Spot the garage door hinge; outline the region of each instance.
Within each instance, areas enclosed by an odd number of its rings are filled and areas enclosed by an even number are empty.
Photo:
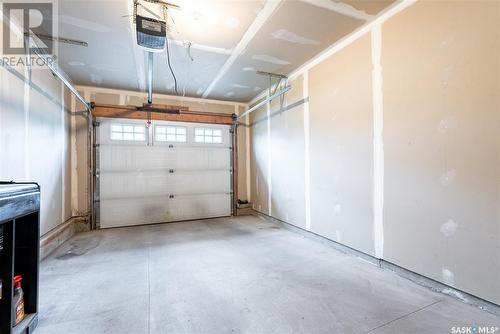
[[[96,121],[93,123],[94,127],[99,127],[100,126],[100,122]]]
[[[94,144],[93,147],[96,148],[100,147],[100,144]]]
[[[169,173],[174,173],[174,170],[173,169],[169,169]]]
[[[174,198],[174,195],[169,195],[169,198],[172,199]]]

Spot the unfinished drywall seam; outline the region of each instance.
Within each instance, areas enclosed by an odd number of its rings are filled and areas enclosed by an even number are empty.
[[[201,98],[206,98],[215,87],[220,80],[229,69],[239,56],[239,55],[243,53],[248,45],[261,28],[279,7],[283,0],[267,0],[258,14],[234,49],[230,56],[223,65],[203,94]]]
[[[29,124],[30,120],[30,92],[31,88],[30,86],[31,76],[30,74],[31,68],[25,67],[25,78],[29,78],[29,80],[24,79],[24,94],[23,98],[24,116],[24,176],[26,180],[30,180],[29,159],[30,147],[29,138],[30,128]]]
[[[232,53],[233,49],[229,49],[200,44],[194,43],[190,43],[191,48],[197,49],[203,51],[214,53],[218,54],[229,55]],[[185,41],[183,41],[183,45],[185,48]]]
[[[86,215],[90,215],[92,211],[93,198],[92,187],[93,178],[93,174],[91,170],[91,163],[92,163],[91,159],[92,145],[91,138],[88,134],[86,137],[86,155],[87,159],[86,164],[86,168],[88,171],[87,176],[86,174],[87,179],[85,193],[87,197],[87,202]],[[86,126],[89,132],[91,125],[88,123],[91,122],[92,116],[88,115],[86,118],[87,123]],[[87,102],[91,100],[91,93],[87,91],[84,94],[84,98]],[[90,222],[92,217],[89,217]]]
[[[245,118],[246,119],[246,123],[247,125],[245,129],[246,135],[246,170],[247,174],[246,175],[247,197],[247,201],[251,203],[251,173],[250,152],[250,116],[248,113]],[[244,111],[248,110],[247,106]]]
[[[374,244],[375,256],[378,258],[383,258],[384,240],[383,220],[384,200],[384,159],[383,136],[383,102],[382,79],[381,54],[381,23],[373,27],[371,35],[372,79],[373,116],[373,206],[374,222],[373,226],[374,230]]]
[[[61,209],[61,217],[60,222],[63,222],[65,219],[66,195],[66,168],[65,164],[66,158],[65,160],[66,144],[67,146],[66,139],[66,134],[65,119],[66,115],[65,104],[65,87],[62,83],[60,86],[61,116],[60,114],[61,125],[60,130],[61,128],[61,158],[60,162],[61,164],[60,168],[61,172],[61,198],[62,202]]]
[[[233,142],[233,153],[236,152],[236,159],[233,164],[233,179],[236,184],[236,188],[237,190],[233,195],[236,199],[236,204],[240,198],[240,193],[239,195],[240,190],[239,183],[239,175],[241,172],[242,168],[240,168],[239,163],[239,156],[241,153],[238,149],[239,144],[238,143],[238,127],[237,125],[234,127],[235,131],[233,134],[234,138],[236,141],[236,145],[234,145],[234,139]],[[240,114],[239,111],[239,107],[236,105],[234,105],[234,115],[238,116]],[[237,215],[237,211],[235,211],[234,215]],[[234,190],[235,189],[234,184],[232,190]],[[234,175],[236,175],[236,178],[234,178]]]
[[[233,50],[224,48],[216,47],[208,45],[200,44],[189,42],[178,40],[169,39],[171,43],[179,46],[184,48],[186,47],[186,43],[190,43],[190,47],[193,49],[202,50],[200,51],[205,51],[218,54],[229,55],[231,54]]]
[[[267,171],[268,193],[268,214],[272,217],[272,159],[271,132],[271,102],[269,99],[266,104],[267,124],[267,149],[268,153],[267,158]],[[267,96],[268,100],[270,96],[269,90]]]
[[[404,0],[400,2],[396,2],[391,6],[379,13],[375,18],[333,44],[289,74],[289,78],[292,79],[303,73],[304,71],[312,68],[327,59],[332,55],[336,53],[371,31],[376,26],[380,25],[387,20],[415,3],[418,0]]]
[[[304,182],[305,204],[305,226],[307,231],[311,231],[311,206],[310,183],[310,126],[309,103],[309,80],[308,76],[310,72],[306,70],[303,74],[303,97],[305,101],[304,104],[303,114],[304,132]]]
[[[78,209],[78,186],[77,163],[77,149],[76,120],[76,116],[72,114],[70,117],[71,127],[71,132],[70,136],[71,140],[70,146],[71,162],[71,168],[70,166],[71,174],[71,210],[72,216],[76,216]],[[70,106],[72,113],[76,112],[76,102],[75,95],[71,93],[71,106]]]
[[[340,2],[329,1],[313,0],[303,0],[301,1],[311,5],[319,7],[350,17],[361,20],[367,21],[373,18],[374,16],[366,13],[366,12],[357,9],[350,5]]]
[[[399,2],[396,2],[381,12],[372,20],[363,25],[334,43],[322,51],[288,74],[289,79],[292,80],[302,74],[307,70],[311,69],[331,56],[346,47],[372,30],[374,26],[380,25],[390,18],[417,2],[417,0],[403,0]],[[263,91],[253,98],[247,105],[251,105],[263,98],[267,92]]]

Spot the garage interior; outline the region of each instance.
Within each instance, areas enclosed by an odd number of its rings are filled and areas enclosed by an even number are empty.
[[[500,333],[500,1],[376,0],[171,0],[37,1],[49,6],[38,11],[17,0],[2,0],[2,58],[0,70],[0,297],[0,333],[484,333]],[[23,284],[25,310],[20,316],[18,286]],[[12,44],[25,53],[8,53]]]

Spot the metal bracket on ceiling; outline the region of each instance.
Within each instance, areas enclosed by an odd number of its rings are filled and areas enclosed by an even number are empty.
[[[271,95],[267,98],[256,104],[242,114],[237,117],[238,120],[253,112],[259,108],[267,103],[269,103],[273,99],[277,97],[281,97],[292,88],[288,85],[281,90]]]
[[[141,0],[143,1],[154,4],[158,5],[161,7],[163,19],[167,22],[167,13],[168,9],[172,8],[173,9],[181,9],[181,7],[175,4],[167,2],[160,0]],[[133,17],[133,23],[136,23],[136,18],[138,14],[138,6],[142,5],[140,4],[139,0],[134,0]],[[149,11],[146,7],[143,6],[146,10],[155,16],[158,16],[153,13]]]
[[[61,37],[52,36],[41,34],[35,34],[32,32],[27,32],[23,35],[25,35],[25,37],[36,37],[41,40],[45,40],[50,41],[57,42],[74,45],[85,47],[88,47],[88,43],[84,41],[77,40]]]
[[[282,108],[284,103],[284,95],[290,88],[288,85],[288,77],[285,75],[274,73],[262,71],[257,71],[257,74],[264,75],[269,77],[268,97],[275,96],[279,88],[282,81],[284,80],[284,87],[288,89],[281,94],[276,95],[279,97],[280,101],[280,108]],[[274,90],[272,89],[273,85],[273,78],[276,78],[278,80],[275,85]],[[272,99],[268,100],[271,101]]]
[[[286,87],[286,82],[288,78],[287,76],[280,74],[262,71],[257,71],[256,73],[260,75],[268,76],[269,78],[269,96],[274,95],[277,91],[282,80],[285,80],[285,85]],[[273,83],[273,79],[278,79],[278,80],[275,86],[274,91],[272,89]]]

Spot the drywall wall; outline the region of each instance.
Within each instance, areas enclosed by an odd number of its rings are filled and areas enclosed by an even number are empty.
[[[500,57],[499,2],[460,2],[450,5],[445,2],[418,2],[385,23],[382,28],[382,55],[384,106],[384,144],[385,156],[384,257],[389,261],[442,282],[500,304],[500,246],[499,242],[500,218],[499,201],[500,163],[499,142],[500,124],[499,75]]]
[[[251,181],[251,198],[254,210],[270,215],[269,204],[269,172],[268,168],[269,164],[269,149],[268,144],[269,140],[268,121],[268,108],[265,104],[250,114],[250,122],[251,150],[250,159]]]
[[[300,227],[305,228],[305,204],[304,159],[304,105],[301,101],[303,100],[303,77],[299,76],[289,83],[292,88],[285,96],[283,100],[275,99],[270,103],[270,155],[271,187],[272,191],[270,198],[272,216]]]
[[[372,197],[372,166],[373,158],[372,149],[373,127],[371,87],[371,51],[370,36],[367,34],[314,68],[309,73],[310,126],[311,230],[317,233],[374,256]]]
[[[75,187],[73,191],[73,200],[76,210],[75,214],[83,215],[88,213],[89,184],[88,179],[88,158],[87,154],[88,142],[88,127],[87,120],[82,117],[75,117],[73,121],[73,129],[72,140],[74,141],[73,158],[76,162],[76,167],[72,170]],[[233,102],[165,95],[161,94],[153,94],[153,100],[155,104],[186,106],[192,111],[197,111],[230,114],[240,114],[244,112],[245,105]],[[99,104],[122,105],[130,105],[141,106],[147,102],[147,95],[143,92],[139,92],[84,86],[77,86],[79,93],[89,101]],[[245,130],[241,128],[238,134],[238,199],[247,199],[247,188],[246,139],[247,135]],[[83,104],[73,98],[72,108],[74,112],[84,110]]]
[[[251,129],[251,191],[255,209],[298,226],[305,226],[313,232],[494,303],[500,304],[500,67],[500,3],[484,1],[466,2],[439,2],[419,1],[398,4],[371,23],[311,61],[293,75],[304,74],[305,94],[311,101],[304,105],[304,167],[304,180],[292,181],[305,185],[305,223],[293,222],[283,214],[281,203],[285,203],[287,194],[279,188],[286,177],[275,165],[282,154],[283,144],[290,135],[278,121],[253,122]],[[267,109],[261,108],[252,118],[265,118]],[[299,138],[303,130],[296,126],[294,133]],[[308,200],[310,204],[310,220],[308,224]]]
[[[89,188],[89,167],[87,147],[88,147],[88,136],[89,132],[88,123],[88,117],[85,106],[73,95],[71,104],[72,112],[76,114],[71,117],[71,133],[72,181],[72,207],[74,216],[87,216],[89,213],[89,204],[88,200]],[[88,101],[90,96],[80,91],[79,93]],[[82,114],[83,116],[77,115]]]
[[[238,126],[237,131],[237,162],[238,172],[237,176],[238,188],[238,199],[245,200],[249,200],[248,196],[247,183],[247,162],[246,164],[247,156],[247,124],[243,122],[244,126]],[[244,113],[245,107],[241,106],[237,106],[237,114],[240,115]]]
[[[69,93],[62,88],[62,84],[46,69],[32,69],[31,74],[32,84],[19,77],[29,76],[29,71],[22,68],[13,69],[2,66],[0,70],[0,180],[31,181],[39,183],[41,187],[41,236],[60,225],[71,217],[70,139]]]

